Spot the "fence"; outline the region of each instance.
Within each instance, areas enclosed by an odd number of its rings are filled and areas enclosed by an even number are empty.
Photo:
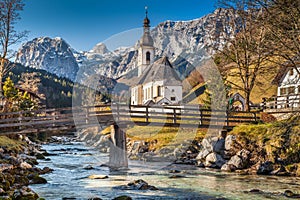
[[[262,105],[264,110],[267,109],[289,109],[300,108],[300,95],[290,95],[286,96],[278,96],[267,99],[264,99]]]

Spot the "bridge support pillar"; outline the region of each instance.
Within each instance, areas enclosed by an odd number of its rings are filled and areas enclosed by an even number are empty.
[[[127,148],[126,145],[126,134],[119,126],[114,124],[115,125],[111,125],[111,142],[110,147],[109,166],[112,168],[117,168],[115,169],[122,168],[128,168]]]

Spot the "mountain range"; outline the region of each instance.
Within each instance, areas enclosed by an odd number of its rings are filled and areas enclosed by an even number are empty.
[[[28,42],[22,45],[18,51],[15,62],[19,63],[25,66],[32,67],[38,69],[43,69],[58,76],[68,78],[73,81],[85,84],[91,84],[89,80],[94,80],[96,75],[104,84],[109,79],[118,79],[129,73],[137,74],[137,55],[138,41],[133,47],[122,47],[110,52],[103,43],[97,44],[92,50],[85,52],[79,52],[73,49],[66,41],[61,38],[40,37]],[[223,9],[217,9],[212,13],[198,19],[187,21],[166,21],[153,28],[151,32],[156,50],[156,57],[158,58],[164,55],[168,56],[180,75],[184,78],[190,73],[195,65],[204,58],[213,54],[215,47],[224,45],[224,37],[232,34],[227,27],[227,19],[228,11]]]

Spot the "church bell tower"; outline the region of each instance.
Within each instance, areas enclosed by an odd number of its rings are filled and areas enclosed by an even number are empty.
[[[142,38],[140,39],[138,53],[138,76],[141,76],[144,71],[146,67],[153,63],[154,59],[154,53],[153,38],[151,37],[150,30],[150,21],[148,18],[148,9],[146,6],[146,17],[145,17],[143,25],[144,31]]]

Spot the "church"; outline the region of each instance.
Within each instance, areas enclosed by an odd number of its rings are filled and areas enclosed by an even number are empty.
[[[182,100],[182,82],[172,65],[168,59],[168,57],[164,56],[155,61],[155,51],[153,39],[150,32],[150,21],[148,18],[148,13],[146,9],[146,15],[143,26],[144,30],[143,35],[139,42],[138,57],[138,80],[136,85],[131,88],[131,105],[178,105]]]

